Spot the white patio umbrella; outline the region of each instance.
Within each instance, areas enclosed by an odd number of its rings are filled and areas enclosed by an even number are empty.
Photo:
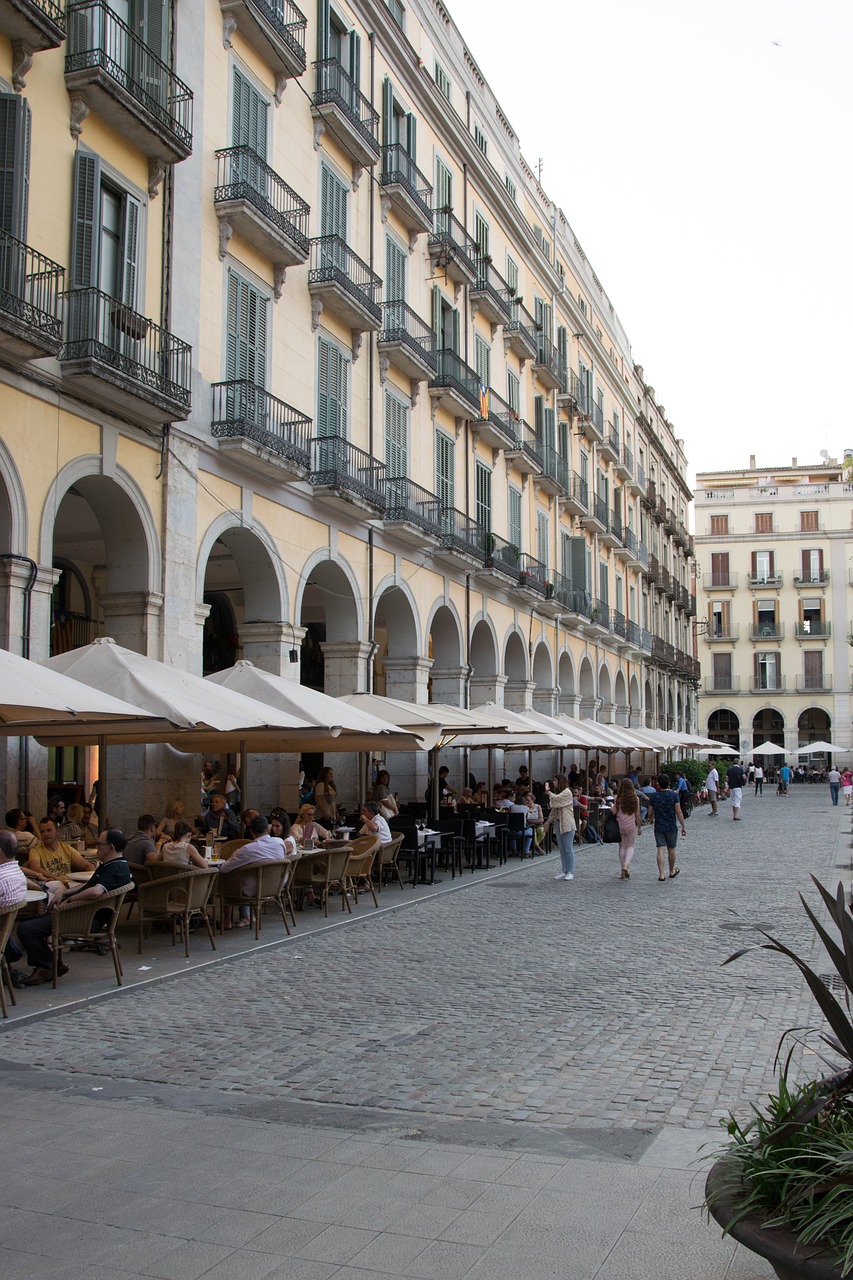
[[[826,741],[821,740],[798,747],[798,755],[821,753],[821,754],[840,753],[846,750]]]
[[[72,726],[105,722],[154,721],[156,717],[129,702],[5,650],[0,650],[0,734],[14,735],[31,733],[34,729],[54,724]]]
[[[786,755],[787,753],[784,747],[780,746],[769,741],[765,741],[752,749],[743,753],[745,755]]]

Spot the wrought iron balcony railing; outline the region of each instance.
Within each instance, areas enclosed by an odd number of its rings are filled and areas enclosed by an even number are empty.
[[[572,472],[570,479],[570,494],[575,503],[582,507],[585,511],[589,511],[590,502],[589,487],[588,482],[580,474]]]
[[[300,9],[290,0],[244,0],[249,10],[255,10],[262,19],[286,46],[290,54],[290,61],[304,72],[306,65],[305,38],[307,19]]]
[[[543,473],[562,489],[564,493],[568,493],[571,480],[571,472],[569,464],[551,445],[542,444]]]
[[[621,450],[621,462],[623,467],[632,475],[634,474],[634,468],[633,453],[629,446],[623,444]]]
[[[434,215],[434,229],[428,240],[430,251],[444,251],[460,261],[472,279],[476,278],[478,246],[450,209],[438,209]]]
[[[823,585],[828,584],[829,578],[829,570],[824,569],[819,571],[814,572],[808,576],[796,576],[792,579],[796,587],[804,586]]]
[[[485,543],[488,565],[517,582],[519,574],[521,555],[519,547],[496,534],[488,531]]]
[[[214,193],[214,203],[245,200],[298,245],[307,258],[310,245],[308,237],[309,205],[300,197],[248,146],[217,150],[217,183]]]
[[[172,135],[186,155],[192,148],[193,95],[189,88],[173,73],[109,6],[105,0],[85,0],[67,7],[67,51],[65,59],[65,74],[77,78],[82,71],[97,69],[102,71],[118,86],[133,98],[156,122],[161,129]]]
[[[380,186],[399,184],[418,207],[427,221],[432,220],[432,201],[433,189],[427,178],[417,167],[412,157],[400,143],[382,147],[382,168],[380,180]]]
[[[248,380],[234,380],[213,385],[213,410],[210,433],[216,438],[245,438],[307,470],[310,464],[311,419]]]
[[[613,534],[620,542],[624,542],[624,530],[620,511],[614,509],[610,515],[610,529]]]
[[[36,345],[58,350],[62,337],[61,296],[64,278],[64,269],[45,256],[0,229],[0,329],[10,327],[18,334]]]
[[[379,115],[337,59],[331,58],[315,62],[316,86],[313,103],[318,106],[329,104],[335,106],[344,114],[370,150],[379,153],[378,133]]]
[[[480,301],[487,311],[488,317],[496,323],[507,323],[510,317],[510,310],[508,286],[494,267],[490,259],[478,251],[476,259],[476,277],[470,289],[471,301]]]
[[[734,642],[738,640],[739,636],[739,625],[721,623],[711,626],[705,633],[705,639],[707,643],[724,642]]]
[[[378,342],[388,344],[399,343],[410,348],[413,353],[434,369],[436,365],[436,338],[433,329],[414,312],[404,301],[387,301],[382,304],[382,328],[378,336]]]
[[[483,527],[456,508],[443,507],[441,521],[442,526],[441,543],[444,548],[478,560],[483,564],[486,560],[486,540],[489,534]]]
[[[529,461],[539,468],[543,468],[543,446],[541,438],[529,424],[518,416],[513,410],[509,410],[506,417],[506,424],[508,432],[513,436],[516,449],[521,451]]]
[[[429,384],[436,387],[449,386],[472,405],[472,418],[476,418],[480,411],[480,382],[477,373],[469,366],[452,349],[444,348],[436,352],[436,374]]]
[[[436,495],[429,492],[406,477],[390,477],[385,482],[386,502],[384,516],[385,522],[404,522],[420,529],[427,535],[438,537],[442,531],[442,505]]]
[[[335,283],[352,296],[379,323],[382,316],[380,304],[382,281],[349,247],[341,237],[334,235],[313,238],[310,242],[311,254],[308,284]]]
[[[504,326],[504,333],[517,353],[526,358],[534,358],[538,351],[538,327],[533,317],[527,310],[519,299],[508,294],[509,319]]]
[[[740,676],[729,673],[717,673],[705,677],[704,684],[704,689],[706,693],[718,692],[739,692],[740,688]]]
[[[526,588],[544,597],[550,595],[551,582],[546,565],[528,553],[522,553],[519,558],[519,586]]]
[[[627,620],[621,612],[613,608],[610,613],[610,629],[613,634],[623,639],[627,639]]]
[[[609,529],[609,525],[607,505],[605,500],[597,494],[593,494],[593,498],[592,515],[605,529]]]
[[[831,634],[831,622],[823,620],[802,620],[795,623],[795,633],[798,638],[828,638]]]
[[[568,371],[557,347],[540,331],[537,338],[537,352],[534,362],[534,368],[541,374],[545,373],[559,392],[565,391],[568,381]]]
[[[385,482],[385,465],[340,435],[313,437],[311,441],[311,471],[308,478],[312,487],[336,490],[359,497],[372,506],[384,511],[386,505]]]
[[[831,692],[833,688],[833,680],[831,675],[825,672],[811,674],[806,674],[797,677],[796,683],[798,692]]]
[[[758,588],[777,588],[782,586],[783,576],[781,573],[775,574],[763,573],[765,574],[750,574],[748,578],[748,586],[753,589]]]
[[[191,347],[146,317],[94,288],[68,291],[64,294],[65,310],[65,339],[60,359],[63,363],[90,360],[123,375],[139,387],[139,394],[144,396],[146,391],[165,398],[188,409],[190,404],[191,368]]]
[[[784,637],[784,623],[780,622],[761,622],[750,626],[750,639],[754,641],[781,641]]]
[[[706,580],[706,588],[709,584],[712,589],[729,589],[736,588],[738,584],[738,576],[736,572],[724,570],[717,570],[712,572]]]
[[[579,412],[584,415],[589,416],[591,411],[592,399],[587,390],[586,384],[581,380],[578,374],[572,371],[569,376],[569,393],[574,401]]]

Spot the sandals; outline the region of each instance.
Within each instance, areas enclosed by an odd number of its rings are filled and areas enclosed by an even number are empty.
[[[670,878],[674,878],[680,874],[680,868],[676,868],[670,872]]]
[[[659,876],[658,879],[659,882],[665,882],[666,878],[665,876]]]

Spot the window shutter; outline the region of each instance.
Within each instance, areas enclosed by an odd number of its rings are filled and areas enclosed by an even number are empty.
[[[775,552],[771,549],[769,552],[769,561],[768,576],[772,578],[775,576],[775,569],[774,565],[775,559]]]
[[[226,353],[226,380],[245,380],[258,387],[266,389],[267,301],[247,282],[231,273],[228,286],[228,311]]]
[[[98,279],[100,167],[100,161],[96,156],[78,151],[75,160],[75,169],[70,277],[70,289],[83,289],[96,286]]]
[[[349,73],[356,88],[358,89],[360,85],[360,59],[361,37],[353,30],[349,35],[349,44],[350,64]]]
[[[393,130],[393,117],[394,103],[393,86],[389,78],[385,77],[383,82],[382,97],[383,103],[382,107],[383,123],[383,145],[388,146],[392,145],[394,141]]]
[[[318,411],[317,432],[318,436],[340,436],[345,438],[347,434],[347,407],[348,365],[338,348],[321,338],[319,344],[318,381]]]
[[[754,580],[757,576],[757,552],[752,550],[751,555],[751,576]]]
[[[558,326],[557,332],[559,357],[562,364],[567,371],[568,368],[568,352],[567,331],[564,326]]]
[[[322,62],[330,57],[330,5],[329,0],[318,0],[317,60]]]
[[[806,581],[810,578],[811,572],[811,552],[808,550],[801,550],[801,580]]]
[[[407,256],[391,238],[386,237],[386,267],[384,296],[387,303],[404,301],[406,296],[406,260]]]
[[[823,549],[818,549],[817,553],[818,559],[818,570],[819,576],[822,581],[824,567],[823,554]]]
[[[27,227],[27,204],[29,173],[30,108],[28,102],[16,94],[0,94],[0,229],[20,240],[26,241]]]
[[[543,434],[543,442],[553,450],[555,447],[555,418],[553,406],[545,406],[544,411]]]
[[[586,573],[587,547],[585,537],[572,537],[571,542],[571,582],[573,587],[586,591],[588,587]]]
[[[450,331],[450,346],[454,353],[459,354],[459,332],[460,328],[459,321],[459,313],[456,308],[449,313]]]
[[[404,477],[408,475],[407,454],[407,406],[386,390],[385,397],[385,462],[388,479]]]
[[[433,286],[432,293],[432,327],[436,337],[436,343],[437,349],[443,349],[444,345],[442,295],[438,286]]]
[[[131,0],[128,13],[128,24],[131,29],[154,55],[162,62],[168,65],[169,61],[168,37],[169,33],[167,8],[164,0]]]
[[[317,412],[317,435],[323,437],[329,435],[328,418],[328,402],[326,389],[328,382],[329,343],[321,337],[318,343],[318,389]]]
[[[407,147],[407,151],[412,160],[416,163],[417,153],[417,121],[416,117],[413,113],[409,113],[406,118]]]
[[[124,202],[123,263],[121,297],[123,304],[135,309],[137,302],[138,267],[138,248],[140,217],[140,206],[138,201],[127,195]]]

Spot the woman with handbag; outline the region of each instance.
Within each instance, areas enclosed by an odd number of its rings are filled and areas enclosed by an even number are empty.
[[[377,774],[376,783],[371,793],[371,800],[376,802],[379,806],[379,811],[382,817],[387,821],[399,815],[399,808],[390,787],[390,775],[386,769],[380,769]]]
[[[557,835],[557,841],[561,859],[561,871],[553,878],[565,881],[574,880],[574,839],[576,828],[574,816],[574,796],[566,777],[562,775],[555,780],[556,791],[552,791],[550,801],[550,810],[548,825],[555,828]]]
[[[314,805],[317,816],[324,823],[331,827],[336,825],[338,820],[337,807],[337,792],[333,777],[333,769],[327,766],[320,769],[318,773],[314,788]]]
[[[620,879],[630,879],[629,866],[634,856],[636,839],[641,829],[641,817],[639,799],[632,783],[626,777],[620,785],[615,802],[615,814],[619,831],[619,858],[621,871]]]

